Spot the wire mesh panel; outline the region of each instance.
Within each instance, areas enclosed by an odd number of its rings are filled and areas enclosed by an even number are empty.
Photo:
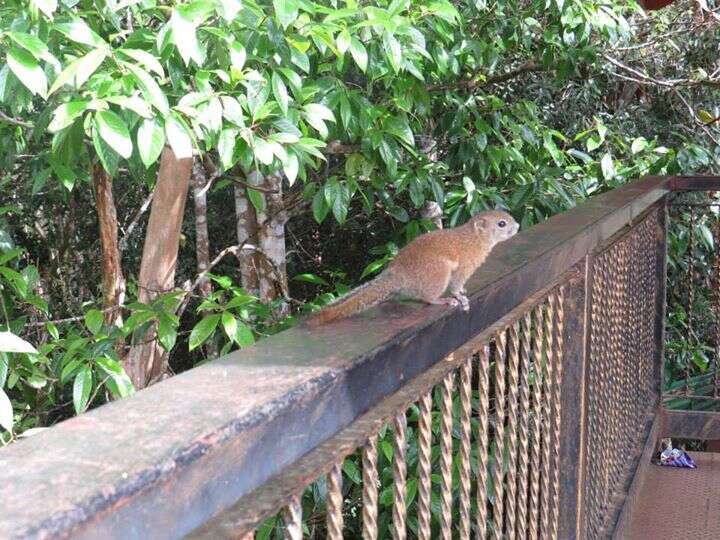
[[[382,539],[559,538],[560,456],[562,401],[563,334],[566,280],[515,310],[512,315],[451,354],[447,359],[419,377],[335,438],[342,441],[366,433],[360,446],[347,447],[314,483],[292,496],[276,516],[255,527],[255,538],[349,538]],[[309,464],[322,458],[323,448],[318,457],[307,457]]]
[[[633,472],[629,459],[645,441],[643,434],[648,414],[656,403],[656,305],[659,288],[657,268],[657,237],[661,210],[653,210],[626,233],[595,255],[591,270],[590,329],[589,358],[587,364],[587,447],[585,494],[585,527],[587,537],[593,539],[607,536],[616,509],[615,498],[626,490],[626,484]]]

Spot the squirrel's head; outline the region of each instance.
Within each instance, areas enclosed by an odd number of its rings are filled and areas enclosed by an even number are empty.
[[[470,223],[476,232],[490,241],[491,246],[508,239],[513,236],[518,232],[519,228],[518,224],[511,215],[503,211],[493,210],[479,213],[472,217]]]

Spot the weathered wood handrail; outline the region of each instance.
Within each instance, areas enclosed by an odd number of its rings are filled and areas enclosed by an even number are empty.
[[[684,181],[695,184],[702,180],[650,177],[590,199],[578,207],[523,232],[497,247],[481,270],[469,282],[470,313],[411,303],[388,303],[359,316],[314,330],[295,328],[146,389],[128,399],[108,404],[0,451],[0,537],[147,538],[178,538],[216,519],[195,534],[213,537],[225,533],[238,499],[260,493],[277,475],[290,475],[301,460],[341,459],[355,447],[338,443],[339,435],[349,437],[360,424],[369,426],[415,395],[406,394],[418,383],[437,384],[441,362],[481,338],[490,343],[493,333],[537,299],[540,305],[557,297],[568,314],[553,335],[565,338],[559,356],[564,366],[562,407],[579,408],[577,418],[564,414],[560,434],[577,433],[561,443],[562,481],[569,486],[558,493],[564,502],[556,526],[571,536],[588,536],[582,507],[586,440],[583,422],[588,410],[585,356],[591,354],[588,323],[592,307],[588,302],[594,253],[616,235],[623,234],[652,211],[664,232],[663,209],[665,195]],[[649,325],[653,330],[654,379],[658,385],[663,321],[660,314]],[[664,235],[648,250],[655,278],[664,273]],[[293,481],[306,484],[316,479],[295,471]],[[661,314],[663,291],[658,290],[655,311]],[[245,507],[244,526],[253,510]],[[646,442],[637,434],[639,449]],[[472,357],[480,348],[465,352]],[[556,284],[564,286],[560,297]]]

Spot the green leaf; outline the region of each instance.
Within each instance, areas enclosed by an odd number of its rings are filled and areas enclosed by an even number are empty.
[[[634,139],[631,146],[631,151],[633,155],[641,152],[647,148],[648,144],[647,140],[643,137],[639,137]]]
[[[92,387],[92,374],[89,366],[84,365],[75,377],[73,388],[73,403],[76,414],[80,414],[86,410]]]
[[[352,36],[349,47],[351,54],[354,60],[360,69],[364,72],[366,72],[368,63],[368,55],[365,46],[356,38]]]
[[[92,30],[84,20],[77,19],[69,23],[59,23],[52,26],[52,28],[60,32],[72,41],[89,46],[107,48],[107,43],[96,33]]]
[[[229,339],[234,340],[236,336],[237,330],[237,321],[233,315],[226,311],[222,313],[222,322],[223,328],[225,332]]]
[[[330,210],[330,206],[327,202],[324,192],[321,188],[314,194],[312,206],[313,216],[318,224],[322,223],[327,216]]]
[[[393,35],[386,31],[383,34],[383,46],[387,57],[393,69],[396,73],[400,71],[402,59],[402,48],[398,40]]]
[[[320,136],[324,138],[328,136],[328,130],[324,120],[335,121],[333,113],[326,107],[320,104],[309,104],[304,106],[304,116],[308,123],[319,132]]]
[[[601,167],[602,173],[605,179],[608,180],[612,179],[615,175],[615,169],[612,157],[609,153],[606,153],[601,160]]]
[[[243,114],[242,108],[237,99],[227,96],[220,97],[223,108],[223,116],[225,119],[239,127],[245,127],[245,120]]]
[[[18,32],[13,32],[11,31],[6,34],[18,45],[23,48],[34,56],[36,60],[40,60],[48,53],[48,49],[45,43],[35,36],[26,33]]]
[[[343,463],[342,468],[345,475],[349,479],[355,484],[359,485],[363,481],[359,470],[357,466],[354,462],[347,458]]]
[[[299,13],[299,2],[296,0],[273,0],[273,5],[276,17],[283,27],[283,29],[287,29],[297,18]]]
[[[171,108],[168,102],[167,97],[153,77],[146,71],[130,64],[126,64],[135,77],[135,79],[143,95],[155,108],[163,114],[167,114]]]
[[[587,139],[586,143],[586,147],[588,152],[591,152],[601,146],[602,142],[601,138],[594,134]]]
[[[328,282],[322,278],[314,274],[307,273],[297,275],[292,278],[295,281],[299,281],[311,283],[325,286],[329,286]]]
[[[259,137],[255,137],[253,141],[255,146],[253,148],[255,157],[264,165],[268,165],[272,164],[274,158],[273,149],[272,145],[263,139]]]
[[[8,355],[4,352],[0,352],[0,388],[4,387],[6,382],[9,369],[9,359]]]
[[[156,57],[150,53],[146,51],[138,49],[119,49],[118,52],[138,62],[150,71],[155,73],[160,77],[164,77],[164,69]]]
[[[169,106],[167,98],[165,94],[153,77],[146,71],[134,65],[122,62],[133,74],[140,90],[147,101],[151,103],[154,107],[164,115],[169,112]]]
[[[293,64],[294,64],[305,72],[309,74],[310,70],[310,63],[308,55],[302,52],[295,48],[291,48],[291,60]],[[281,0],[275,0],[278,1],[283,1]]]
[[[62,104],[56,108],[53,114],[53,118],[47,128],[50,133],[55,133],[69,126],[87,109],[88,101],[75,101]]]
[[[158,337],[161,344],[166,351],[170,352],[175,345],[177,337],[177,333],[176,326],[172,320],[167,315],[161,314],[159,318],[158,331]]]
[[[697,111],[697,116],[700,121],[706,124],[715,123],[716,119],[711,113],[706,110],[702,109],[701,109]]]
[[[94,118],[96,127],[103,140],[115,151],[123,158],[128,159],[132,154],[133,147],[129,132],[123,120],[118,115],[110,110],[96,112]]]
[[[0,351],[4,352],[37,354],[37,350],[29,343],[15,334],[3,330],[0,334]]]
[[[287,158],[282,161],[283,170],[288,180],[289,185],[292,186],[295,182],[297,178],[299,170],[299,161],[297,156],[293,152],[287,152]]]
[[[117,153],[101,138],[97,129],[92,129],[92,135],[93,145],[97,155],[106,172],[114,177],[117,171],[119,157]]]
[[[239,0],[219,0],[219,5],[217,9],[218,13],[228,22],[232,22],[240,11],[242,10],[242,2]]]
[[[9,432],[12,432],[14,419],[13,418],[13,409],[12,404],[10,400],[4,390],[0,387],[0,426]]]
[[[235,340],[237,344],[241,347],[247,347],[253,345],[255,342],[255,338],[253,333],[251,329],[241,321],[237,321],[237,330],[235,336]]]
[[[277,72],[273,72],[272,79],[272,87],[274,96],[284,115],[287,115],[288,111],[288,107],[289,99],[287,89],[283,81],[280,76]]]
[[[190,158],[193,154],[193,145],[192,140],[186,128],[174,115],[170,115],[166,120],[165,127],[165,131],[168,142],[172,149],[177,159]]]
[[[48,17],[52,20],[53,13],[57,10],[58,4],[57,0],[33,0],[33,4]]]
[[[460,16],[456,8],[447,0],[435,0],[429,6],[429,10],[436,15],[449,23],[453,24],[458,20]]]
[[[246,60],[246,50],[244,46],[240,43],[234,41],[229,44],[229,51],[231,63],[234,68],[238,70],[242,70],[245,64]]]
[[[249,188],[246,189],[248,197],[253,205],[257,211],[262,212],[265,210],[265,199],[263,195],[260,191]]]
[[[345,29],[339,33],[336,39],[336,44],[339,52],[342,56],[350,47],[351,41],[351,37],[348,31]]]
[[[158,119],[145,119],[138,129],[137,136],[137,142],[139,154],[142,161],[146,168],[149,168],[159,157],[164,147],[166,138],[164,128]]]
[[[191,332],[189,339],[189,350],[191,351],[202,345],[214,332],[217,327],[221,317],[221,314],[213,314],[201,319],[195,326]]]
[[[234,155],[236,140],[239,130],[226,128],[221,131],[218,141],[217,149],[220,160],[220,164],[223,170],[227,170],[233,166],[235,162]]]
[[[72,82],[76,87],[80,87],[84,82],[88,80],[102,63],[107,55],[107,50],[103,49],[96,49],[77,59],[71,63],[60,73],[51,86],[48,95],[51,95],[65,85]]]
[[[40,96],[45,97],[47,93],[47,78],[42,68],[31,54],[25,50],[17,47],[12,47],[7,54],[7,63],[10,69],[24,86],[28,88],[32,93]]]
[[[84,319],[85,324],[89,331],[94,335],[98,334],[102,327],[104,318],[102,312],[96,309],[91,309],[85,314]]]
[[[376,273],[381,269],[388,263],[386,257],[381,259],[377,260],[370,263],[365,267],[360,277],[362,279],[367,276]]]
[[[203,62],[203,55],[197,38],[196,29],[196,24],[185,16],[181,10],[177,9],[172,13],[169,23],[172,33],[172,40],[187,67],[192,59],[200,67]]]

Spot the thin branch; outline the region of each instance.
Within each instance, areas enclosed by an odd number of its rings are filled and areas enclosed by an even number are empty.
[[[155,189],[153,189],[148,195],[139,208],[131,221],[119,243],[119,250],[121,253],[126,249],[129,238],[136,227],[142,215],[147,211],[154,197]]]
[[[184,291],[184,296],[176,312],[179,318],[184,313],[191,297],[191,293],[195,290],[217,264],[225,257],[231,254],[237,257],[242,250],[255,251],[261,251],[253,245],[245,243],[231,246],[220,251],[216,257],[210,262],[205,270],[197,275],[194,281],[183,287]]]
[[[470,79],[453,83],[449,83],[430,85],[426,88],[430,92],[440,91],[452,89],[463,89],[472,90],[508,81],[526,73],[544,71],[544,68],[534,60],[530,60],[517,68],[508,72],[487,78],[483,81],[477,79],[480,73],[476,72]]]
[[[0,121],[8,124],[26,128],[30,129],[34,128],[34,124],[8,116],[4,112],[0,111]]]
[[[233,176],[229,176],[230,180],[234,182],[247,188],[255,190],[264,193],[274,194],[279,193],[279,190],[267,187],[260,185],[255,185],[244,181],[237,177]]]
[[[223,174],[209,156],[207,153],[204,158],[204,164],[209,174],[207,183],[201,193],[206,192],[217,179],[223,176]],[[278,193],[278,190],[264,186],[251,184],[240,179],[239,177],[231,175],[226,176],[233,182],[248,188],[264,193]]]
[[[23,326],[28,327],[39,327],[44,326],[48,324],[59,324],[73,322],[79,322],[84,320],[84,315],[80,316],[77,316],[59,319],[42,321],[32,322],[27,323]],[[125,306],[114,306],[98,310],[102,313],[113,311],[117,309],[126,309]]]
[[[716,88],[720,88],[720,81],[711,79],[696,80],[684,79],[677,79],[665,80],[657,79],[630,66],[606,54],[601,55],[609,62],[616,67],[632,75],[632,78],[617,73],[614,75],[627,80],[631,80],[640,84],[646,85],[650,84],[670,89],[674,89],[680,87],[689,87],[706,86]]]

